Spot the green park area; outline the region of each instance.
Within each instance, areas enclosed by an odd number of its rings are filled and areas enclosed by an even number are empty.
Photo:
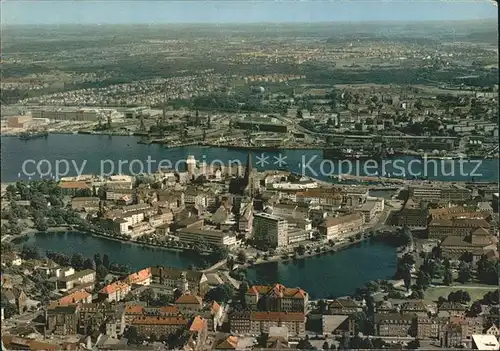
[[[440,296],[445,297],[445,298],[452,292],[460,290],[468,292],[471,298],[471,301],[475,301],[480,300],[487,292],[494,291],[498,288],[496,286],[478,285],[467,285],[457,284],[450,286],[444,286],[430,287],[425,291],[425,295],[424,299],[426,303],[436,302]]]

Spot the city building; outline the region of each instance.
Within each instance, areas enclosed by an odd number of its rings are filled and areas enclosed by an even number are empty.
[[[67,276],[65,275],[58,277],[57,284],[57,288],[61,290],[70,290],[77,286],[84,285],[86,286],[90,283],[95,283],[96,279],[96,271],[89,269],[84,269],[86,270],[79,271]]]
[[[59,183],[59,187],[61,190],[62,195],[74,197],[78,192],[85,191],[89,192],[90,196],[92,193],[92,189],[90,185],[83,181],[64,181],[66,182],[61,182]]]
[[[117,281],[106,286],[98,292],[98,296],[99,300],[108,302],[119,301],[123,300],[127,294],[131,291],[131,286],[123,281]]]
[[[489,229],[490,225],[485,219],[479,219],[470,218],[466,219],[432,219],[428,226],[428,235],[429,239],[438,239],[442,240],[448,236],[466,236],[471,234],[479,228],[484,228]]]
[[[238,334],[253,334],[259,335],[262,333],[269,333],[270,328],[275,327],[287,327],[290,336],[301,336],[305,335],[305,323],[306,321],[305,314],[300,312],[255,312],[235,312],[230,315],[229,320],[231,332]]]
[[[406,337],[414,332],[416,326],[416,322],[417,316],[414,314],[407,314],[393,313],[381,314],[377,313],[374,318],[376,333],[378,336],[397,337]]]
[[[71,199],[71,208],[76,211],[83,211],[87,212],[100,210],[99,209],[100,199],[97,197],[75,197]]]
[[[326,336],[333,335],[346,335],[355,336],[355,318],[351,315],[343,315],[331,314],[325,315],[325,313],[322,317],[322,334]]]
[[[151,267],[149,267],[136,272],[129,275],[124,279],[124,282],[130,285],[142,285],[146,286],[150,284],[152,278]]]
[[[441,327],[447,323],[447,319],[441,319],[437,317],[419,316],[417,318],[417,338],[421,340],[425,339],[429,339],[431,338],[435,339],[439,338],[439,332]]]
[[[203,297],[209,289],[208,281],[204,273],[196,271],[178,269],[171,267],[157,266],[155,267],[151,267],[152,279],[152,283],[166,286],[168,288],[166,292],[172,295],[176,289],[180,289],[183,293],[186,289],[192,294]]]
[[[203,307],[203,301],[201,297],[187,293],[179,297],[174,303],[174,305],[178,308],[181,313],[196,313],[200,311]]]
[[[472,193],[470,189],[456,185],[449,186],[432,186],[410,187],[410,195],[413,199],[421,201],[435,202],[438,203],[443,202],[464,201],[470,199]]]
[[[365,216],[359,212],[355,213],[336,217],[329,217],[318,227],[320,234],[328,239],[338,239],[361,230],[365,221]]]
[[[368,223],[374,218],[377,211],[377,201],[371,201],[369,200],[364,203],[360,209],[360,211],[364,216],[365,217],[364,222]]]
[[[406,226],[414,228],[426,228],[428,223],[428,212],[427,208],[422,207],[411,198],[409,198],[405,203],[403,207],[400,211],[395,213],[392,218],[392,224],[401,227]]]
[[[231,247],[236,245],[237,241],[236,236],[232,233],[209,229],[202,229],[190,227],[180,229],[177,233],[180,241],[189,243],[206,242],[210,244],[222,247]]]
[[[288,245],[288,221],[280,217],[262,212],[254,215],[253,224],[253,237],[256,242],[265,243],[273,247],[282,247]]]
[[[271,286],[251,286],[245,295],[245,299],[247,307],[253,310],[263,311],[284,312],[300,312],[305,313],[307,310],[309,298],[308,293],[299,288],[288,288],[278,283]]]
[[[144,337],[149,337],[153,334],[158,337],[167,336],[174,333],[180,329],[187,327],[188,321],[184,317],[180,316],[142,316],[136,318],[131,322],[131,326],[134,326],[137,330],[138,334]]]
[[[352,315],[363,310],[354,300],[350,299],[335,299],[328,304],[327,314],[336,315]]]
[[[344,196],[342,191],[336,188],[325,188],[321,189],[311,189],[304,191],[300,191],[296,193],[296,201],[299,203],[303,203],[311,205],[319,205],[324,208],[331,209],[339,208],[342,204],[344,200]]]
[[[79,316],[79,305],[70,305],[68,306],[61,306],[49,307],[46,312],[47,330],[48,333],[52,333],[56,335],[64,336],[77,334],[78,330]]]
[[[498,258],[498,241],[495,235],[491,235],[490,231],[482,227],[479,227],[469,234],[461,236],[459,235],[449,235],[439,244],[442,251],[442,257],[449,259],[459,259],[466,253],[471,253],[476,261],[480,259],[484,255],[490,256]]]
[[[79,303],[91,303],[92,301],[92,294],[86,291],[82,290],[83,291],[77,291],[63,297],[58,300],[57,299],[57,304],[60,305],[69,305]]]
[[[472,349],[479,350],[486,350],[484,351],[493,350],[498,350],[500,349],[500,345],[498,340],[495,336],[491,335],[473,335],[472,338]]]
[[[9,117],[7,121],[7,127],[10,128],[25,128],[33,122],[32,116],[28,115],[24,115],[20,116],[17,116]]]

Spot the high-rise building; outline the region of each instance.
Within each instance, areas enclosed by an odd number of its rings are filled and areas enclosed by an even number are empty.
[[[287,220],[277,216],[262,212],[262,213],[255,214],[253,221],[253,236],[255,241],[262,243],[266,243],[271,246],[278,247],[286,246],[288,243],[288,222]]]

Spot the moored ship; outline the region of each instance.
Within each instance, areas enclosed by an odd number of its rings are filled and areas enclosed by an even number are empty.
[[[48,137],[49,133],[46,131],[27,131],[20,134],[19,135],[19,139],[23,140],[27,140],[39,138],[44,138]]]
[[[379,159],[394,155],[394,151],[390,152],[386,152],[385,150],[374,150],[369,152],[362,150],[358,151],[350,149],[332,148],[327,149],[323,149],[323,158],[331,160],[348,159],[360,160],[375,159]]]

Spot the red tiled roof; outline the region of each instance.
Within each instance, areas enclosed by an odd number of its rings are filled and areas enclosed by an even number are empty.
[[[202,298],[198,296],[189,294],[185,294],[181,296],[175,301],[175,304],[202,304]]]
[[[106,286],[101,290],[98,292],[105,294],[111,294],[119,290],[124,290],[130,287],[129,286],[127,283],[120,281],[116,281],[118,282],[115,282]]]
[[[206,325],[206,320],[199,316],[196,316],[193,320],[189,329],[190,332],[200,332]]]
[[[129,284],[139,283],[148,279],[152,277],[151,268],[149,267],[136,272],[131,274],[124,279],[125,282]]]
[[[303,289],[297,288],[287,288],[281,284],[278,283],[272,286],[252,286],[248,289],[247,294],[252,295],[260,295],[273,294],[280,297],[294,298],[298,298],[303,299],[308,295]]]
[[[169,314],[177,314],[179,311],[178,307],[174,306],[163,306],[159,308],[160,313]]]
[[[125,314],[142,314],[144,309],[144,306],[140,305],[127,305],[125,309]]]
[[[86,300],[89,296],[90,298],[91,294],[85,291],[77,291],[73,293],[62,298],[58,300],[58,304],[61,305],[67,305],[77,303]]]
[[[211,309],[211,313],[214,314],[216,313],[220,310],[221,306],[215,301],[212,304]]]
[[[71,181],[67,181],[69,182],[63,182],[59,183],[59,187],[65,189],[90,189],[90,186],[85,182]]]
[[[238,337],[234,336],[229,336],[228,338],[219,343],[216,347],[216,349],[236,349],[238,342]]]

